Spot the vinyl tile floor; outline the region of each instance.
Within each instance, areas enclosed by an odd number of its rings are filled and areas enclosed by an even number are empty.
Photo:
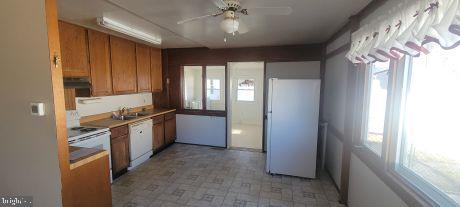
[[[253,207],[257,206],[266,207],[302,207],[306,206],[329,207],[340,207],[345,206],[338,203],[338,193],[329,176],[321,172],[318,179],[307,179],[287,176],[273,175],[265,173],[265,154],[257,152],[231,150],[202,146],[179,144],[174,144],[148,161],[114,181],[112,185],[113,206],[120,207],[167,207],[192,206],[201,207],[214,206]]]

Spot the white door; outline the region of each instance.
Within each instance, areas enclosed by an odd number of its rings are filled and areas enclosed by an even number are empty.
[[[268,136],[267,170],[271,173],[288,175],[311,178],[316,178],[316,162],[318,129],[319,108],[320,92],[320,80],[287,80],[271,79],[269,85],[269,101],[268,105],[269,109],[267,130]]]

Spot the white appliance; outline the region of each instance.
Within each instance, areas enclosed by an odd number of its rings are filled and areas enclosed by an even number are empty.
[[[320,91],[321,81],[316,79],[270,79],[269,84],[267,126],[267,156],[266,169],[267,173],[288,175],[309,178],[316,178],[316,173],[318,126],[319,113]]]
[[[110,139],[110,132],[108,128],[91,127],[78,126],[67,129],[68,135],[68,142],[70,146],[89,148],[101,149],[106,150],[109,154],[110,178],[112,182],[111,152]]]
[[[150,119],[143,121],[134,123],[129,125],[130,143],[130,158],[131,156],[129,171],[144,162],[148,160],[153,153],[152,148],[152,131],[153,121]]]

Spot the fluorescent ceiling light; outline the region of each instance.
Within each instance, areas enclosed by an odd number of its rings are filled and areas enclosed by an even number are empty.
[[[106,17],[99,17],[101,18],[97,18],[97,23],[101,26],[111,30],[119,32],[132,37],[136,38],[155,44],[161,44],[161,40],[160,38],[156,38],[151,35],[146,33],[130,27],[113,20]]]

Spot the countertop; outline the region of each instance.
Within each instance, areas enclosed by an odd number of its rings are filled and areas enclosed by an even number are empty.
[[[111,118],[106,118],[98,120],[87,122],[81,125],[90,126],[101,127],[114,128],[116,127],[125,125],[136,122],[156,116],[176,111],[176,109],[170,109],[158,108],[156,109],[151,109],[144,111],[148,114],[144,116],[140,116],[137,118],[129,120],[115,120]]]
[[[88,163],[98,159],[109,154],[107,151],[99,149],[93,148],[87,148],[81,147],[69,146],[69,156],[70,168],[71,170]]]

